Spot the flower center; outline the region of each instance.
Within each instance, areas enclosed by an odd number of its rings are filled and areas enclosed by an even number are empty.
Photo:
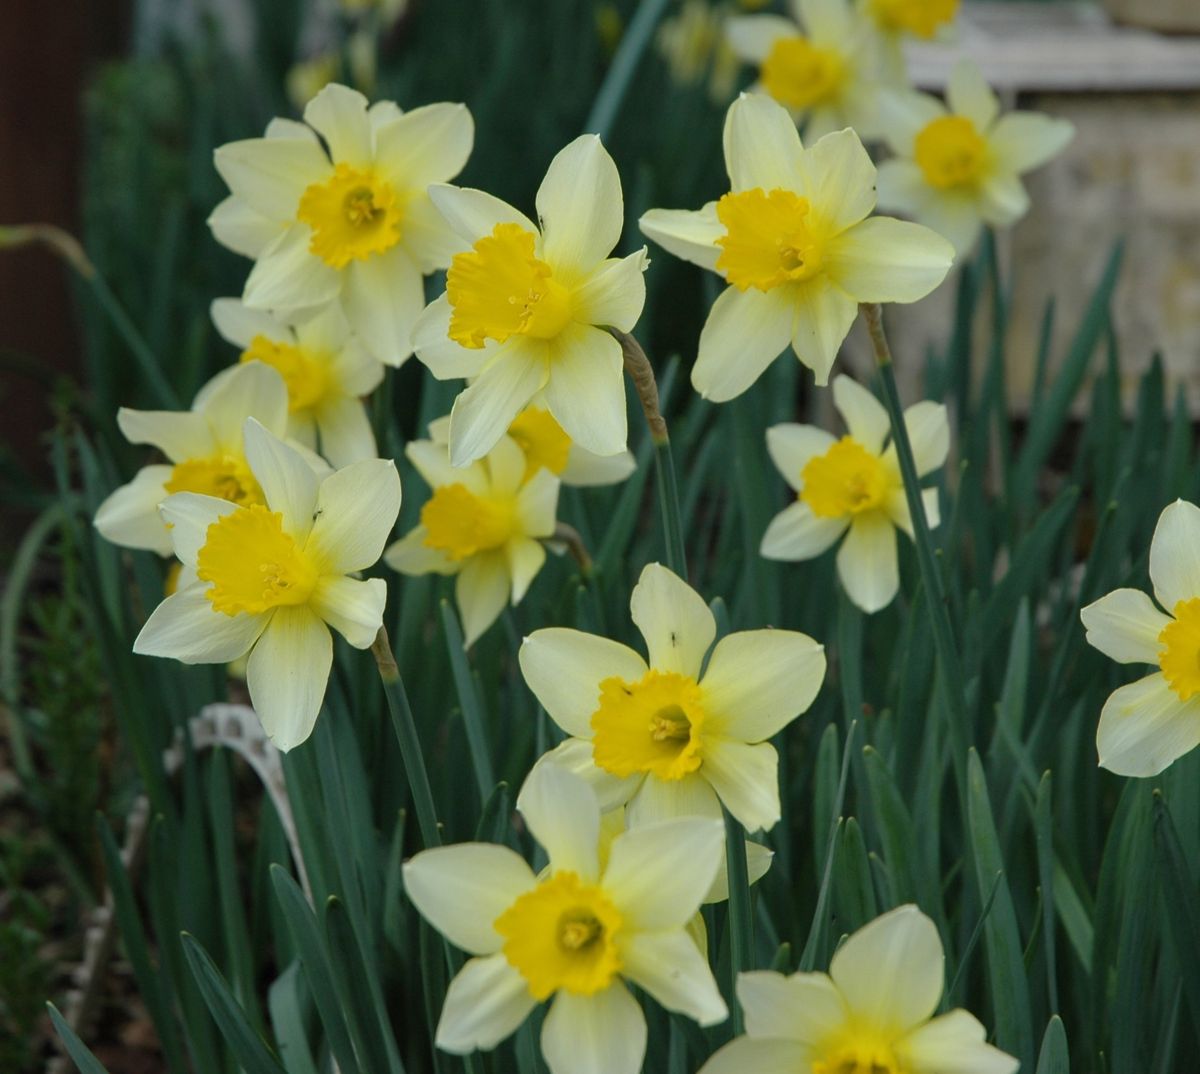
[[[960,0],[871,0],[871,11],[879,25],[888,30],[907,32],[919,37],[927,39],[934,37],[940,26],[954,21]]]
[[[513,505],[509,502],[477,496],[460,483],[438,487],[422,508],[420,518],[427,531],[424,541],[426,546],[443,552],[456,563],[478,553],[503,546],[513,533],[515,521]]]
[[[256,335],[240,357],[240,362],[260,361],[279,372],[287,387],[289,399],[289,411],[293,413],[312,408],[323,399],[329,387],[329,380],[326,365],[310,356],[299,346],[273,341],[262,335]]]
[[[231,616],[243,612],[257,614],[279,606],[306,604],[318,580],[318,571],[282,527],[282,515],[258,503],[227,514],[208,527],[205,543],[197,555],[197,577],[213,585],[205,592],[215,610]]]
[[[811,1064],[812,1074],[909,1074],[896,1057],[892,1049],[885,1043],[867,1038],[857,1037],[826,1050],[823,1058],[813,1060]]]
[[[526,459],[526,480],[543,467],[555,475],[562,474],[567,464],[571,445],[570,439],[548,410],[530,406],[515,418],[508,430],[508,435],[514,439],[524,452]]]
[[[591,718],[594,760],[598,766],[615,775],[623,777],[646,772],[668,781],[680,780],[703,764],[701,731],[704,720],[701,690],[696,681],[689,676],[651,670],[640,680],[631,684],[614,676],[600,682],[599,706]]]
[[[494,922],[494,928],[505,940],[502,950],[509,963],[523,976],[533,997],[541,1002],[561,988],[578,995],[592,995],[606,988],[622,967],[616,939],[622,924],[621,914],[598,886],[584,884],[575,872],[563,871],[554,874],[520,897]]]
[[[163,487],[167,493],[192,492],[211,496],[244,506],[263,503],[264,499],[259,485],[244,458],[231,454],[226,453],[206,458],[186,460],[174,466],[170,477]]]
[[[986,143],[970,119],[956,115],[948,115],[932,120],[916,136],[914,144],[915,159],[926,179],[931,185],[941,189],[970,185],[980,178],[985,163]]]
[[[515,223],[502,223],[495,226],[491,235],[479,239],[470,250],[454,257],[447,275],[447,293],[452,309],[448,336],[465,348],[479,349],[488,338],[501,342],[520,333],[547,340],[557,336],[572,319],[571,293],[553,277],[550,265],[534,256],[535,235]]]
[[[312,184],[301,195],[296,217],[314,230],[309,249],[334,268],[344,269],[351,260],[362,260],[391,248],[400,241],[403,215],[401,202],[392,186],[369,171],[338,163],[332,177],[326,181]]]
[[[762,83],[768,94],[787,107],[798,109],[805,108],[827,101],[838,93],[846,75],[846,65],[843,57],[838,51],[817,47],[805,36],[777,38],[763,63],[760,73]]]
[[[1200,598],[1177,602],[1173,611],[1173,620],[1165,626],[1158,636],[1159,643],[1164,647],[1159,655],[1159,665],[1169,685],[1183,702],[1200,693]]]
[[[774,189],[769,192],[756,188],[742,192],[725,194],[717,203],[717,214],[727,233],[716,241],[723,248],[715,266],[730,283],[743,291],[753,287],[765,292],[782,284],[807,280],[821,271],[823,261],[821,243],[812,230],[807,199],[782,189]]]
[[[887,473],[881,460],[871,453],[852,437],[845,436],[833,444],[825,454],[809,460],[800,474],[803,485],[800,497],[818,517],[841,518],[881,507],[887,494],[889,483]]]

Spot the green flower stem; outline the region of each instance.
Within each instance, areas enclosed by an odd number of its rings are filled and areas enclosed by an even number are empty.
[[[752,968],[753,938],[745,832],[741,824],[726,810],[725,815],[726,847],[726,863],[729,895],[730,977],[729,1003],[733,1035],[738,1036],[744,1032],[744,1015],[737,1000],[736,989],[738,974]]]
[[[375,658],[384,689],[390,714],[413,798],[419,826],[425,847],[430,848],[441,845],[441,837],[428,776],[411,708],[401,676],[393,654],[385,627],[381,626],[371,650]]]
[[[640,344],[629,334],[613,329],[612,333],[622,347],[626,372],[630,377],[642,407],[655,451],[658,493],[665,535],[667,566],[680,577],[686,579],[686,558],[677,483],[666,422],[660,411],[657,385],[650,362]]]
[[[883,402],[888,413],[911,518],[920,573],[927,600],[938,660],[947,697],[956,770],[964,764],[969,737],[969,707],[967,701],[963,668],[954,637],[947,598],[922,500],[922,490],[897,388],[891,352],[883,329],[881,305],[864,303],[859,307],[871,339],[883,393]]]
[[[607,138],[637,68],[671,0],[642,0],[623,35],[604,80],[596,96],[583,130]]]

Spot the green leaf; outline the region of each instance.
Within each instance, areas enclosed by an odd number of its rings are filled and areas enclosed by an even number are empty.
[[[1185,995],[1195,1031],[1200,1037],[1200,963],[1197,958],[1200,947],[1200,911],[1196,908],[1200,893],[1185,857],[1167,803],[1157,789],[1154,794],[1154,838],[1161,881],[1160,885],[1167,937],[1181,956],[1179,960]]]
[[[1036,1074],[1070,1074],[1070,1064],[1066,1032],[1061,1018],[1056,1014],[1051,1017],[1045,1032],[1039,1055]]]
[[[440,605],[441,619],[454,681],[464,722],[470,758],[481,802],[485,801],[496,783],[489,747],[484,708],[473,681],[458,620],[449,602],[444,599]]]
[[[48,1002],[46,1006],[51,1020],[69,1055],[80,1074],[109,1074],[106,1070],[69,1026],[54,1004]]]

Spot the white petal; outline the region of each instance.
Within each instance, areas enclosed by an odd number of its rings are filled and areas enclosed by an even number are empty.
[[[159,511],[164,527],[169,533],[174,552],[181,562],[187,566],[195,568],[198,553],[206,542],[209,527],[222,517],[239,509],[237,505],[229,501],[205,495],[185,492],[172,495],[162,501]]]
[[[646,776],[626,807],[626,820],[630,830],[660,821],[691,817],[722,817],[720,800],[707,779],[701,773],[694,773],[677,780],[662,780],[654,776]]]
[[[353,646],[359,649],[367,649],[372,645],[382,624],[387,595],[386,583],[381,579],[360,580],[343,576],[328,575],[320,579],[311,597],[310,605],[315,613],[336,630]]]
[[[1080,617],[1087,632],[1086,639],[1088,643],[1112,659],[1122,663],[1138,663],[1157,664],[1162,645],[1158,637],[1172,619],[1156,608],[1146,594],[1130,588],[1121,588],[1110,593],[1080,610]]]
[[[747,390],[791,341],[795,314],[794,304],[789,299],[789,288],[779,288],[766,292],[751,289],[743,292],[730,285],[715,301],[701,333],[697,359],[692,372],[692,384],[702,396],[716,402],[728,401]]]
[[[472,245],[484,236],[490,235],[498,223],[516,223],[530,232],[537,233],[535,225],[521,212],[497,198],[480,190],[457,187],[445,184],[436,184],[429,187],[428,193],[434,204],[453,230],[465,241],[465,245]]]
[[[215,299],[210,306],[211,319],[219,334],[229,343],[244,350],[249,347],[254,338],[261,335],[270,340],[290,342],[292,337],[291,329],[265,311],[249,309],[240,299],[228,297]]]
[[[637,461],[630,451],[626,451],[610,456],[598,456],[576,445],[571,445],[567,465],[559,476],[562,484],[574,487],[594,487],[614,484],[626,480],[637,468]]]
[[[723,250],[716,241],[727,233],[716,214],[716,202],[709,202],[698,211],[658,209],[649,210],[639,219],[639,228],[645,236],[675,256],[704,268],[715,271],[715,265]]]
[[[547,538],[553,535],[556,523],[556,515],[560,482],[555,476],[545,469],[541,469],[519,490],[516,514],[518,522],[526,535],[538,538]]]
[[[590,719],[598,707],[600,682],[613,676],[627,682],[637,682],[649,670],[641,657],[631,649],[607,638],[567,628],[547,628],[536,631],[525,639],[519,651],[519,662],[525,681],[549,716],[570,735],[589,739],[592,734]]]
[[[782,423],[766,429],[766,439],[768,454],[788,485],[798,493],[803,487],[802,473],[808,462],[813,458],[826,453],[835,441],[834,437],[824,430],[814,426],[791,423]]]
[[[979,211],[984,221],[998,228],[1009,227],[1022,218],[1030,208],[1030,199],[1020,179],[1012,173],[994,173],[985,179],[979,194]]]
[[[723,131],[724,157],[733,193],[754,188],[796,190],[800,181],[801,141],[792,117],[781,105],[765,95],[744,93],[729,107]]]
[[[885,408],[868,389],[847,376],[840,375],[834,379],[832,389],[834,404],[844,420],[850,435],[873,455],[880,455],[890,428],[889,419]]]
[[[334,163],[346,163],[358,168],[370,166],[372,155],[372,133],[367,114],[367,98],[357,91],[337,83],[329,83],[309,101],[304,111],[304,120],[324,138]]]
[[[764,558],[780,561],[802,561],[821,555],[837,541],[849,526],[847,518],[826,518],[816,516],[805,502],[797,501],[786,508],[771,520],[761,542],[760,553]]]
[[[159,514],[158,506],[168,495],[163,485],[171,478],[172,466],[155,465],[144,467],[135,475],[132,481],[116,489],[99,505],[94,520],[95,527],[106,540],[123,547],[154,551],[161,555],[170,555],[172,551],[171,537]]]
[[[620,180],[615,164],[597,135],[585,134],[575,139],[557,153],[550,164],[536,196],[536,206],[542,232],[542,255],[555,271],[581,275],[592,271],[615,248],[625,220]]]
[[[403,865],[404,886],[409,899],[427,921],[457,947],[475,955],[500,952],[503,940],[492,923],[510,907],[517,898],[537,884],[531,869],[517,853],[505,846],[480,843],[464,843],[424,850]]]
[[[707,731],[712,720],[712,730],[721,735],[752,743],[770,738],[798,715],[808,710],[819,691],[825,675],[826,663],[823,647],[807,635],[795,631],[762,629],[728,634],[714,648],[702,682]]]
[[[534,767],[521,789],[516,804],[533,836],[546,852],[553,871],[574,871],[585,883],[594,884],[599,876],[600,808],[596,794],[585,780],[562,767],[550,763]]]
[[[951,110],[957,114],[969,118],[981,133],[991,126],[999,112],[999,102],[977,66],[969,60],[963,59],[958,62],[951,71],[947,87],[947,100]]]
[[[904,905],[875,919],[850,936],[834,955],[830,967],[830,976],[841,992],[853,1018],[861,1019],[883,1034],[899,1034],[928,1019],[935,1011],[944,987],[944,958],[942,944],[935,924],[914,905]]]
[[[402,188],[422,191],[432,183],[443,183],[455,177],[463,168],[471,152],[474,138],[473,118],[464,104],[441,102],[414,109],[379,125],[375,135],[375,165],[396,184]]]
[[[814,1055],[811,1049],[794,1041],[774,1039],[756,1039],[744,1036],[735,1039],[716,1052],[701,1069],[699,1074],[790,1074],[810,1069]]]
[[[744,1010],[747,1034],[752,1037],[784,1038],[813,1045],[836,1032],[848,1020],[845,1003],[831,979],[823,973],[799,973],[786,977],[775,972],[758,971],[738,974],[736,994]]]
[[[412,342],[414,326],[424,307],[424,286],[420,271],[403,246],[396,246],[384,253],[365,260],[355,260],[347,267],[341,301],[345,315],[361,341],[378,360],[393,367],[401,365],[413,352]]]
[[[283,436],[287,426],[288,396],[286,385],[277,371],[261,362],[251,362],[230,367],[210,380],[197,395],[195,404],[209,424],[216,451],[239,455],[244,453],[244,432],[247,419],[253,418],[273,436]]]
[[[168,597],[154,610],[135,640],[133,650],[136,654],[172,658],[187,664],[210,663],[226,663],[245,655],[262,631],[269,616],[242,614],[231,616],[216,611],[205,595],[205,585],[197,585],[180,590]]]
[[[881,118],[885,140],[894,153],[901,157],[912,159],[914,155],[914,140],[921,130],[935,120],[946,115],[946,109],[940,101],[928,94],[909,91],[892,92],[882,95],[880,102]],[[883,203],[882,184],[880,182],[880,205]],[[883,170],[881,166],[880,178]]]
[[[244,441],[246,458],[262,490],[268,506],[272,511],[282,513],[283,530],[302,544],[308,536],[313,522],[318,493],[318,478],[304,459],[295,451],[268,431],[255,418],[247,418],[244,428]]]
[[[643,310],[645,298],[644,273],[649,262],[646,247],[625,257],[606,260],[578,287],[573,296],[576,319],[590,325],[610,326],[625,332],[631,332]]]
[[[462,565],[450,559],[446,554],[427,545],[428,530],[423,526],[417,526],[386,549],[383,558],[387,565],[400,573],[417,576],[432,573],[451,575],[458,573]]]
[[[790,20],[779,16],[769,14],[726,18],[724,25],[725,40],[737,57],[747,63],[761,65],[770,53],[776,41],[782,38],[795,37],[800,34],[800,28]]]
[[[944,465],[949,452],[950,434],[946,406],[930,401],[922,401],[904,410],[905,427],[912,444],[912,448],[918,476],[923,477]]]
[[[1014,111],[1000,118],[988,137],[989,148],[995,159],[1001,163],[1004,169],[1022,173],[1041,166],[1060,153],[1074,136],[1074,127],[1068,121],[1030,112]]]
[[[452,1054],[466,1054],[477,1049],[491,1050],[517,1030],[537,1004],[523,978],[502,955],[470,959],[450,983],[436,1032],[435,1043],[438,1048]]]
[[[890,212],[898,212],[921,219],[926,202],[937,195],[928,185],[920,168],[910,160],[892,159],[879,164],[877,179],[878,210]]]
[[[884,460],[891,463],[895,469],[895,486],[888,491],[884,507],[887,516],[897,528],[901,530],[911,539],[915,540],[911,514],[907,500],[907,496],[898,472],[898,465],[895,461],[894,451],[890,446]],[[927,524],[930,530],[936,529],[940,522],[939,490],[935,487],[921,490],[921,498]]]
[[[827,384],[830,370],[858,312],[858,302],[827,276],[822,275],[791,289],[795,303],[795,319],[792,338],[792,346],[799,360],[813,371],[816,384],[822,386]]]
[[[778,758],[774,747],[765,742],[752,745],[726,738],[705,739],[703,750],[704,757],[701,773],[709,782],[726,808],[748,831],[769,830],[779,819],[781,810],[778,783]]]
[[[545,345],[522,340],[518,344],[511,342],[505,352],[456,398],[451,414],[450,451],[452,464],[460,468],[486,455],[506,432],[515,417],[545,385],[549,371]]]
[[[982,219],[977,196],[972,192],[939,191],[925,199],[917,214],[921,223],[930,228],[950,242],[961,261],[975,246],[982,229]]]
[[[511,586],[506,560],[502,552],[488,552],[467,559],[456,580],[455,595],[463,625],[465,647],[469,647],[495,622],[508,602]]]
[[[208,218],[207,223],[215,239],[221,244],[234,252],[250,258],[258,258],[277,238],[286,226],[286,222],[264,216],[256,212],[245,202],[235,196],[231,195],[218,204]]]
[[[1178,602],[1200,596],[1200,508],[1184,500],[1177,500],[1161,512],[1151,543],[1149,557],[1149,572],[1155,596],[1162,608],[1171,613]]]
[[[800,162],[804,191],[810,203],[813,222],[822,232],[836,234],[863,220],[875,207],[876,170],[858,134],[853,129],[847,128],[826,135],[804,150]]]
[[[790,4],[800,23],[817,42],[844,40],[852,36],[854,29],[854,14],[850,5],[839,0],[790,0]]]
[[[851,601],[866,613],[873,613],[887,606],[895,596],[899,586],[898,565],[895,530],[887,515],[881,511],[869,511],[855,517],[851,523],[847,536],[838,551],[837,560],[839,577]]]
[[[412,194],[404,209],[403,230],[403,244],[424,275],[448,268],[455,254],[462,251],[467,244],[450,226],[424,190]]]
[[[1155,673],[1118,689],[1111,694],[1102,710],[1097,732],[1097,745],[1100,766],[1123,776],[1147,777],[1155,775],[1200,744],[1200,698],[1182,702],[1161,673]]]
[[[377,455],[377,446],[366,409],[358,398],[351,396],[342,396],[327,400],[316,412],[315,421],[319,433],[322,454],[336,467],[345,467],[352,463],[374,459]]]
[[[954,250],[948,241],[927,227],[886,217],[871,217],[839,235],[830,243],[826,255],[826,270],[830,278],[857,302],[914,302],[928,294],[943,281],[954,259]]]
[[[331,165],[316,141],[297,139],[261,138],[228,143],[215,149],[214,164],[234,195],[256,212],[271,220],[288,220],[294,217],[302,195],[309,184],[326,181],[331,172]]]
[[[905,1056],[910,1069],[940,1074],[1016,1074],[1020,1066],[1019,1060],[986,1043],[986,1030],[973,1015],[961,1008],[930,1020],[897,1043],[896,1050]]]
[[[544,765],[556,765],[586,780],[596,795],[603,814],[622,807],[639,788],[643,780],[641,776],[622,778],[611,775],[594,764],[591,741],[580,738],[568,738],[553,749],[542,755],[534,765],[534,770]]]
[[[774,852],[760,843],[749,839],[744,840],[748,882],[752,885],[768,873],[774,857]],[[702,900],[704,904],[718,903],[727,900],[729,896],[728,867],[728,856],[724,854],[717,874]]]
[[[549,378],[544,384],[545,401],[552,415],[572,441],[599,455],[614,455],[626,449],[628,433],[624,388],[624,366],[621,346],[611,334],[589,325],[572,325],[549,344]]]
[[[697,911],[723,860],[724,824],[715,817],[682,817],[642,825],[623,832],[613,840],[601,884],[633,931],[657,932],[661,929],[681,929]]]
[[[667,1010],[682,1012],[703,1026],[715,1025],[728,1018],[728,1009],[721,996],[707,962],[690,936],[682,928],[670,931],[641,933],[631,937],[622,947],[622,971],[625,976],[647,992]]]
[[[684,581],[667,568],[652,562],[644,568],[631,596],[631,616],[647,644],[650,667],[660,671],[676,672],[694,678],[699,678],[702,661],[715,636],[716,624],[711,611],[701,596]]]
[[[288,606],[275,609],[266,628],[251,651],[246,676],[252,703],[269,738],[284,753],[305,741],[310,735],[321,708],[332,662],[332,638],[322,619],[306,606]]]
[[[143,411],[120,407],[117,416],[117,425],[124,436],[131,444],[150,444],[157,448],[173,463],[204,457],[216,453],[218,446],[207,418],[202,414],[189,411]]]
[[[310,250],[311,229],[303,225],[295,225],[288,228],[263,252],[249,274],[243,293],[243,300],[252,307],[280,311],[296,311],[317,308],[336,298],[342,285],[342,275]]]
[[[449,327],[452,311],[447,294],[443,294],[427,307],[417,318],[413,326],[412,341],[417,357],[438,380],[476,377],[495,355],[498,345],[493,342],[482,348],[465,348],[449,337]]]
[[[392,460],[371,459],[354,463],[328,477],[321,483],[316,496],[315,517],[305,550],[323,562],[326,573],[344,574],[367,569],[377,562],[390,535],[400,509],[401,491],[399,476]]]
[[[647,1031],[645,1019],[639,1006],[622,983],[617,981],[601,992],[588,996],[578,995],[562,990],[557,993],[543,1026],[541,1037],[542,1052],[552,1074],[638,1074],[645,1054]]]
[[[482,461],[460,469],[450,464],[447,444],[429,441],[412,441],[405,448],[406,456],[426,483],[433,489],[446,485],[461,484],[476,495],[487,495],[490,486],[486,469]]]
[[[529,586],[544,564],[546,557],[545,547],[538,541],[528,538],[514,538],[506,544],[505,549],[511,581],[511,602],[514,606],[522,601]]]

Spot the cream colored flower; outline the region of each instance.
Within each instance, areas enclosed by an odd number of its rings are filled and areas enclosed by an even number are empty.
[[[552,160],[536,196],[538,226],[513,207],[479,190],[433,186],[428,193],[467,249],[454,257],[447,276],[447,292],[430,305],[419,319],[413,337],[417,356],[438,379],[468,378],[473,382],[457,397],[451,413],[450,452],[454,466],[464,466],[488,453],[519,413],[541,392],[546,407],[575,443],[601,457],[620,453],[626,448],[627,432],[622,349],[607,328],[631,331],[644,304],[645,248],[622,259],[608,257],[622,233],[624,214],[620,180],[613,161],[596,136],[585,135],[570,143]]]
[[[916,302],[943,281],[953,259],[953,248],[935,232],[910,223],[870,215],[875,206],[875,168],[856,134],[849,129],[832,133],[805,150],[787,112],[765,96],[744,94],[729,108],[724,131],[724,151],[732,192],[696,212],[653,209],[639,222],[644,233],[673,254],[720,274],[729,285],[714,303],[702,332],[691,382],[702,395],[717,402],[730,400],[745,391],[789,344],[822,386],[862,302]]]
[[[356,462],[319,480],[301,455],[249,418],[244,431],[246,457],[264,502],[243,506],[203,494],[181,493],[168,497],[161,506],[176,554],[193,580],[157,606],[134,642],[135,653],[177,659],[186,664],[231,662],[249,653],[246,675],[252,703],[271,740],[286,752],[308,739],[320,709],[332,665],[331,626],[356,648],[369,648],[381,626],[387,587],[381,579],[359,580],[349,576],[376,564],[400,509],[400,482],[393,462],[378,459]]]
[[[566,628],[541,629],[526,638],[519,652],[520,667],[528,685],[550,717],[572,737],[545,757],[589,779],[606,809],[625,803],[630,827],[666,817],[686,815],[721,816],[721,803],[750,831],[771,828],[780,817],[777,755],[768,740],[811,705],[826,672],[823,647],[802,633],[782,630],[758,630],[729,634],[713,646],[717,624],[701,596],[665,567],[652,563],[644,569],[631,597],[632,616],[647,645],[650,661],[616,641]]]
[[[889,605],[899,588],[896,529],[913,537],[913,527],[894,444],[886,444],[890,430],[887,412],[869,391],[846,376],[836,377],[832,396],[849,432],[839,439],[814,426],[782,423],[767,430],[768,453],[798,499],[772,520],[762,540],[761,554],[768,559],[790,561],[811,559],[823,553],[845,535],[837,559],[839,579],[853,602],[869,614]],[[905,410],[905,422],[913,447],[918,476],[925,477],[943,465],[949,450],[949,429],[945,406],[924,400]],[[927,523],[935,528],[939,520],[937,489],[926,489],[922,496]]]
[[[729,44],[724,31],[728,9],[705,0],[683,0],[678,13],[663,20],[656,36],[656,44],[672,79],[681,86],[690,87],[706,78],[708,96],[714,103],[723,104],[729,100],[735,86],[740,66],[739,59]]]
[[[879,100],[884,90],[881,39],[872,22],[859,16],[848,0],[791,0],[790,6],[796,21],[777,15],[766,14],[730,18],[726,24],[726,36],[733,50],[742,60],[758,67],[758,80],[751,90],[771,96],[789,111],[794,121],[802,124],[807,141],[814,142],[826,134],[851,126],[862,139],[874,139],[879,133]]]
[[[552,1074],[635,1074],[642,1069],[647,1037],[645,1017],[625,982],[638,986],[668,1010],[681,1012],[705,1026],[723,1021],[728,1013],[706,961],[686,930],[717,870],[723,838],[722,824],[710,818],[680,818],[617,835],[603,864],[599,856],[600,809],[587,783],[554,766],[543,766],[530,774],[517,801],[526,825],[549,856],[549,867],[539,878],[511,848],[487,844],[462,844],[423,851],[403,866],[407,895],[427,921],[455,945],[474,955],[451,982],[436,1032],[437,1047],[455,1054],[491,1049],[514,1032],[540,1002],[551,1001],[541,1034],[541,1049]]]
[[[884,136],[897,158],[880,164],[878,182],[880,207],[908,214],[950,239],[961,257],[973,247],[984,224],[1008,228],[1027,213],[1030,201],[1019,176],[1046,163],[1063,150],[1075,133],[1070,122],[1031,112],[999,113],[999,102],[974,64],[963,60],[951,72],[945,105],[934,97],[912,91],[892,95],[884,102]]]
[[[415,441],[406,446],[406,455],[433,492],[421,511],[420,524],[386,550],[384,561],[400,573],[456,575],[455,598],[463,624],[465,644],[469,646],[491,626],[507,603],[518,605],[546,558],[543,542],[555,533],[559,480],[550,470],[540,469],[526,480],[527,458],[514,440],[504,435],[485,458],[466,467],[452,468],[446,446],[430,441]]]
[[[383,379],[383,365],[353,338],[338,304],[333,304],[314,317],[292,325],[263,311],[248,308],[238,299],[215,299],[210,310],[218,331],[226,341],[242,349],[240,363],[258,361],[275,369],[282,376],[288,391],[288,435],[315,450],[320,442],[320,453],[336,468],[377,455],[374,435],[361,397],[370,393]]]
[[[248,416],[256,419],[275,436],[284,436],[288,426],[288,392],[277,371],[257,361],[227,369],[213,378],[197,393],[190,411],[142,411],[120,408],[116,422],[129,443],[154,445],[169,462],[142,467],[132,481],[114,491],[98,508],[93,524],[106,539],[117,545],[171,555],[173,542],[157,508],[171,493],[192,492],[218,497],[240,506],[264,502],[262,491],[248,464],[243,445],[243,427]],[[307,464],[319,474],[329,473],[326,464],[310,451],[303,451]]]
[[[913,38],[927,40],[949,38],[960,4],[960,0],[858,0],[858,9],[862,16],[874,26],[881,40],[883,69],[883,81],[888,84],[888,90],[907,90],[906,66],[902,48],[904,40]]]
[[[1120,663],[1149,664],[1158,670],[1113,692],[1102,709],[1097,735],[1099,765],[1123,776],[1154,776],[1200,743],[1200,507],[1179,499],[1161,513],[1150,545],[1149,573],[1159,610],[1146,594],[1126,587],[1110,593],[1080,611],[1089,644]]]
[[[454,239],[426,193],[427,186],[453,178],[462,169],[473,144],[473,123],[463,105],[438,103],[404,113],[392,102],[379,102],[369,108],[364,95],[337,83],[326,86],[305,108],[306,124],[274,119],[264,137],[231,143],[217,148],[214,163],[232,192],[208,220],[219,242],[255,260],[243,297],[248,306],[290,316],[338,301],[359,339],[380,361],[397,366],[411,354],[411,329],[424,304],[423,274],[448,265]]]
[[[911,904],[883,914],[850,936],[833,956],[829,973],[802,973],[786,976],[773,972],[741,973],[736,991],[745,1015],[746,1033],[719,1050],[701,1069],[701,1074],[782,1074],[786,1072],[900,1074],[1016,1074],[1019,1061],[987,1043],[985,1028],[963,1008],[934,1017],[944,986],[944,952],[935,924]]]

